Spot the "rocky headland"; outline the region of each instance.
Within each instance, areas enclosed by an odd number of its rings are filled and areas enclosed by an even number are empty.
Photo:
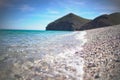
[[[106,27],[114,25],[116,25],[120,24],[120,12],[116,12],[116,13],[109,14],[105,14],[95,18],[95,19],[92,20],[86,19],[72,13],[68,14],[69,15],[63,16],[63,17],[56,20],[52,22],[47,25],[46,30],[54,30],[69,31],[73,31],[80,30],[78,31],[84,30],[93,29],[97,28]]]
[[[79,29],[80,27],[81,26],[82,26],[90,21],[89,19],[86,19],[78,16],[72,13],[70,13],[66,15],[61,18],[58,19],[52,22],[47,25],[46,30],[55,30],[68,31],[74,31]]]

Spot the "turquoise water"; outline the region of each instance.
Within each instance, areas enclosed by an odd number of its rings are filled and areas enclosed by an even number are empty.
[[[52,39],[60,36],[61,35],[67,34],[72,32],[66,31],[67,32],[63,31],[42,31],[28,30],[0,30],[0,42],[2,43],[11,44],[15,44],[16,43],[21,44],[22,41],[26,40],[28,44],[29,43],[33,43],[31,42],[36,43],[39,41],[39,43],[41,43],[50,39]]]
[[[42,55],[50,53],[49,52],[49,50],[53,50],[50,52],[54,53],[52,52],[57,53],[54,48],[51,47],[58,45],[56,46],[60,46],[59,42],[60,43],[59,39],[60,41],[60,38],[62,42],[62,38],[64,35],[71,34],[74,32],[64,31],[43,31],[27,30],[1,30],[0,32],[0,56],[2,57],[1,55],[5,55],[4,56],[6,55],[4,54],[12,56],[10,55],[14,54],[13,55],[17,54],[17,55],[21,54],[25,54],[30,57],[36,57],[41,58]],[[58,41],[59,43],[57,44]],[[37,54],[39,55],[36,55]]]
[[[26,80],[30,78],[31,78],[34,80],[50,80],[48,79],[44,79],[46,78],[50,76],[50,75],[55,76],[55,73],[54,75],[52,74],[56,72],[52,72],[49,70],[53,70],[54,71],[53,63],[55,64],[55,61],[56,60],[55,56],[56,56],[62,53],[62,55],[67,52],[68,52],[73,49],[75,49],[75,47],[80,45],[82,42],[82,40],[78,40],[75,38],[76,32],[64,31],[43,31],[25,30],[0,30],[0,80]],[[37,70],[42,75],[36,76],[38,77],[34,76],[37,68]],[[48,71],[47,71],[41,68],[48,66],[47,67]],[[44,78],[41,77],[46,74],[47,74],[49,75],[44,76]],[[42,62],[38,63],[36,63],[40,61]],[[43,63],[44,61],[44,65]],[[54,80],[53,78],[52,80]],[[45,72],[47,73],[44,73]]]

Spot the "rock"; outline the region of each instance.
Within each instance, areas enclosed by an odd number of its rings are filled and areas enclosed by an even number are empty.
[[[87,23],[91,20],[85,19],[76,15],[72,13],[67,14],[69,15],[64,16],[61,18],[60,18],[53,22],[47,25],[46,30],[57,30],[70,31],[78,30],[80,27],[86,23]]]
[[[100,78],[99,74],[95,74],[94,78],[96,79]]]
[[[88,67],[87,65],[88,68],[95,67],[97,66],[93,63],[88,63]]]
[[[120,59],[116,59],[115,62],[120,62]]]
[[[21,78],[23,77],[17,74],[13,75],[17,78]]]

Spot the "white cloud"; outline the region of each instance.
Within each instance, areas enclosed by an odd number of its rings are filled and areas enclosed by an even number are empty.
[[[19,9],[24,12],[28,11],[32,11],[36,8],[34,8],[28,5],[22,5]]]
[[[104,6],[100,7],[95,7],[94,10],[112,10],[117,9],[113,6]]]
[[[76,0],[73,0],[69,1],[70,4],[82,6],[85,5],[85,0],[84,2],[82,1],[76,1],[78,0],[74,1]]]
[[[59,1],[61,0],[57,0],[53,3],[50,4],[53,5],[54,5],[55,2],[57,6],[58,4],[58,6],[62,11],[66,13],[75,12],[77,12],[81,9],[85,7],[86,1],[80,0],[82,1],[78,0],[65,0]],[[63,9],[64,10],[62,10],[62,9]]]
[[[78,6],[84,6],[86,2],[85,1],[73,0],[64,0],[61,2],[62,1],[58,1],[55,3],[63,7],[70,7],[70,8]]]
[[[49,13],[54,14],[59,14],[59,12],[54,10],[50,10],[52,11],[49,11]]]
[[[111,12],[100,12],[99,15],[107,14],[111,14]]]
[[[48,13],[53,14],[59,14],[60,12],[56,10],[49,8],[47,10]]]

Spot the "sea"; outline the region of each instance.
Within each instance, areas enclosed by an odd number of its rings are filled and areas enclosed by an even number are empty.
[[[85,38],[86,32],[84,31],[52,31],[32,30],[0,30],[0,80],[82,80],[84,72],[83,70],[84,62],[83,58],[79,57],[83,54],[80,52],[83,48],[82,47],[87,41]],[[80,53],[78,54],[77,54],[78,52]]]

